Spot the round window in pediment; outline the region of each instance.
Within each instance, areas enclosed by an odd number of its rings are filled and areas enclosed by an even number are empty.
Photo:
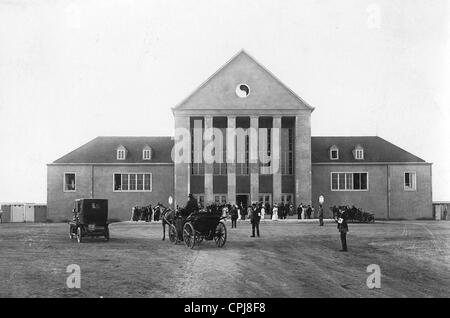
[[[243,83],[237,85],[236,89],[236,93],[238,97],[243,98],[244,98],[248,97],[250,93],[250,89],[248,85]]]

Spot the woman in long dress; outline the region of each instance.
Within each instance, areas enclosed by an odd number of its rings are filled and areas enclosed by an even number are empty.
[[[278,220],[278,208],[277,204],[274,204],[272,218],[272,220]]]

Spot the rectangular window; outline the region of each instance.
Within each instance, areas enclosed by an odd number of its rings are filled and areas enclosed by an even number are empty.
[[[151,160],[151,150],[149,149],[144,149],[143,152],[143,160]]]
[[[136,189],[136,174],[130,174],[129,177],[130,181],[129,185],[130,184],[129,190],[131,191],[135,191]]]
[[[330,159],[335,160],[339,159],[338,158],[338,150],[331,150],[331,155]]]
[[[364,153],[362,149],[356,149],[355,152],[355,159],[364,159]]]
[[[128,173],[124,174],[116,173],[114,175],[114,188],[113,186],[114,191],[122,191],[127,192],[125,191],[147,192],[152,191],[152,173]]]
[[[64,173],[64,192],[75,192],[76,190],[76,178],[75,173]]]
[[[123,174],[121,175],[122,181],[121,179],[122,186],[121,190],[127,191],[129,188],[129,175],[127,174]]]
[[[331,175],[331,191],[357,191],[364,190],[362,191],[368,190],[368,173],[365,172],[361,173],[342,173],[333,172]]]
[[[143,190],[143,174],[136,174],[137,186],[136,190],[141,191]]]
[[[416,173],[414,172],[405,172],[404,175],[404,190],[407,191],[416,191]]]
[[[247,134],[245,137],[245,142],[244,151],[243,151],[239,149],[237,151],[236,175],[248,175],[249,173],[249,137]]]
[[[117,150],[117,160],[125,160],[125,150]]]

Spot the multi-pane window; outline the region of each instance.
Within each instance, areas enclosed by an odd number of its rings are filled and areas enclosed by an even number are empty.
[[[339,158],[339,152],[338,148],[334,146],[330,150],[330,159],[333,160],[338,160]]]
[[[271,134],[272,133],[271,128],[267,128],[267,135],[266,154],[264,154],[266,158],[263,160],[268,162],[261,162],[260,165],[260,174],[270,174],[271,172],[271,149],[272,145]]]
[[[355,159],[361,160],[364,159],[364,150],[362,149],[355,149],[354,155],[355,153]]]
[[[76,191],[76,178],[75,173],[64,173],[64,191],[68,192],[75,191]]]
[[[292,203],[293,199],[292,201],[293,195],[291,194],[282,194],[281,197],[281,203],[284,204],[288,203]]]
[[[331,175],[331,190],[335,191],[356,190],[368,190],[368,172],[354,173],[348,173],[332,172]]]
[[[259,198],[259,202],[261,202],[265,205],[266,203],[271,204],[271,194],[260,194],[258,198]]]
[[[224,194],[221,195],[216,195],[214,196],[214,200],[216,204],[226,204],[227,202],[226,198],[228,197]]]
[[[241,147],[238,147],[237,153],[236,174],[237,175],[248,175],[249,173],[249,137],[247,134],[245,137],[245,141],[243,149],[238,149]]]
[[[152,154],[152,150],[150,148],[146,148],[144,149],[143,150],[143,160],[151,160]]]
[[[204,175],[203,149],[202,143],[201,136],[195,136],[194,129],[193,127],[191,130],[191,174],[194,175]],[[200,137],[200,140],[195,139]]]
[[[123,147],[119,147],[117,150],[116,156],[117,160],[125,160],[126,158],[126,149]]]
[[[294,135],[293,137],[294,132],[292,128],[285,128],[287,129],[282,129],[287,132],[281,136],[282,140],[282,143],[287,143],[287,147],[282,151],[281,156],[281,171],[283,175],[291,175],[293,174],[294,164],[293,155],[294,157]]]
[[[114,176],[114,191],[135,191],[139,192],[152,191],[152,173],[127,173],[123,174],[117,173]]]
[[[416,173],[414,172],[405,172],[404,175],[404,190],[407,191],[415,191],[416,189]]]

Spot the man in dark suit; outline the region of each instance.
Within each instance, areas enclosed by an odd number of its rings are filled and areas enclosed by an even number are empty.
[[[322,226],[324,225],[323,219],[324,213],[322,204],[320,204],[319,207],[319,211],[318,215],[319,219],[319,225]]]
[[[250,237],[255,237],[255,228],[258,237],[260,236],[259,227],[259,225],[261,217],[261,207],[256,205],[257,204],[253,204],[252,208],[252,212],[250,218],[250,219],[252,226],[252,236]]]
[[[181,215],[181,216],[186,217],[190,215],[191,213],[196,212],[199,210],[198,202],[197,201],[192,194],[189,194],[189,198],[185,208],[180,211]]]
[[[339,251],[346,252],[347,252],[347,248],[346,235],[348,231],[348,227],[347,220],[348,219],[347,212],[346,210],[341,210],[339,217],[336,221],[338,223],[337,227],[340,234],[342,249]]]

